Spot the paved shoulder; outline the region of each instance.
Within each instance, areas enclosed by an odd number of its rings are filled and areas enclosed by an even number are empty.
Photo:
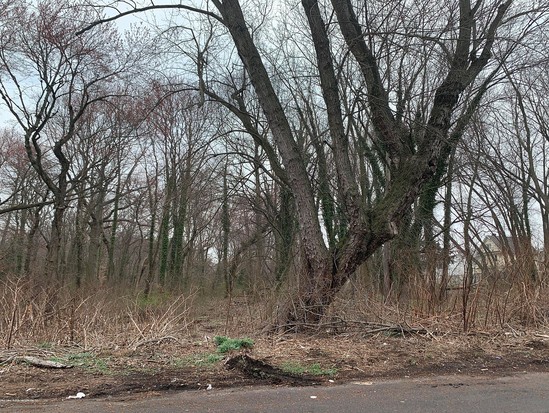
[[[351,413],[376,412],[380,413],[397,412],[457,412],[461,413],[476,412],[517,412],[542,413],[549,412],[549,373],[533,373],[497,378],[476,378],[461,376],[450,376],[392,381],[359,382],[342,385],[294,388],[280,387],[182,392],[137,400],[123,401],[81,399],[50,403],[20,403],[8,405],[0,403],[0,410],[8,412],[95,413],[105,412],[158,413],[188,412],[199,413],[212,412],[235,413],[291,413]]]

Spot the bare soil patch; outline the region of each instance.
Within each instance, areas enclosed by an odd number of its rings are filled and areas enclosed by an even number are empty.
[[[23,399],[51,399],[64,398],[82,391],[88,397],[135,398],[146,393],[173,390],[191,390],[240,386],[273,384],[280,385],[311,385],[329,381],[339,382],[411,376],[466,374],[471,375],[503,375],[529,371],[549,371],[549,336],[546,331],[523,333],[478,333],[466,335],[452,334],[410,334],[398,335],[381,333],[373,336],[365,337],[357,333],[349,334],[307,336],[295,335],[253,337],[255,344],[252,350],[225,355],[217,353],[212,338],[198,335],[195,339],[166,337],[130,349],[120,348],[84,349],[77,347],[24,348],[0,351],[0,400],[5,402]],[[57,369],[38,367],[22,361],[21,357],[28,355],[69,365],[69,368]],[[251,369],[237,368],[234,361],[227,363],[227,359],[245,353],[246,358],[258,362],[250,365]],[[256,374],[262,367],[273,374]]]

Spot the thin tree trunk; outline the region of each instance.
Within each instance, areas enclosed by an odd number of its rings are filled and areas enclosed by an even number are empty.
[[[25,256],[24,269],[24,274],[30,275],[30,268],[34,266],[36,254],[35,241],[35,236],[40,226],[40,214],[43,207],[37,207],[34,211],[33,220],[32,225],[27,235],[26,249],[27,249]]]
[[[222,224],[222,259],[223,275],[225,283],[225,297],[232,297],[233,285],[233,278],[229,267],[228,258],[229,244],[230,222],[228,199],[227,164],[226,160],[223,176],[223,185],[222,212],[221,222]]]
[[[448,169],[446,187],[444,201],[443,237],[442,256],[442,268],[441,273],[440,288],[438,296],[439,303],[443,303],[447,295],[447,291],[449,280],[449,270],[451,259],[451,223],[452,201],[452,192],[454,171],[455,151],[453,151],[448,165]]]
[[[54,215],[51,226],[50,237],[47,247],[46,263],[45,270],[45,279],[48,280],[57,279],[60,283],[62,280],[62,275],[60,269],[62,238],[63,227],[64,207],[65,206],[57,204],[54,210]]]

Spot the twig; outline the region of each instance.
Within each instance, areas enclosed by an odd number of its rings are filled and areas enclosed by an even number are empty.
[[[508,323],[507,322],[506,327],[510,329],[513,336],[514,337],[516,338],[521,336],[523,334],[519,333],[521,332],[516,330]]]
[[[150,344],[160,344],[165,341],[171,340],[181,344],[178,339],[172,336],[166,336],[164,337],[146,340],[136,343],[133,348],[134,352],[138,348],[145,345]]]

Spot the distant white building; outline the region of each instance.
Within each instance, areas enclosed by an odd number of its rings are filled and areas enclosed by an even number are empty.
[[[520,249],[515,243],[513,237],[499,237],[495,235],[491,235],[484,239],[481,246],[475,255],[473,261],[473,273],[476,277],[486,271],[493,273],[511,270],[530,273],[532,276],[536,277],[544,273],[544,255],[543,251],[536,251],[530,244],[522,245]]]
[[[479,250],[475,255],[473,262],[473,273],[478,274],[482,273],[483,269],[498,270],[504,270],[513,260],[516,253],[516,249],[512,238],[510,237],[501,238],[495,235],[492,235],[485,237]]]

